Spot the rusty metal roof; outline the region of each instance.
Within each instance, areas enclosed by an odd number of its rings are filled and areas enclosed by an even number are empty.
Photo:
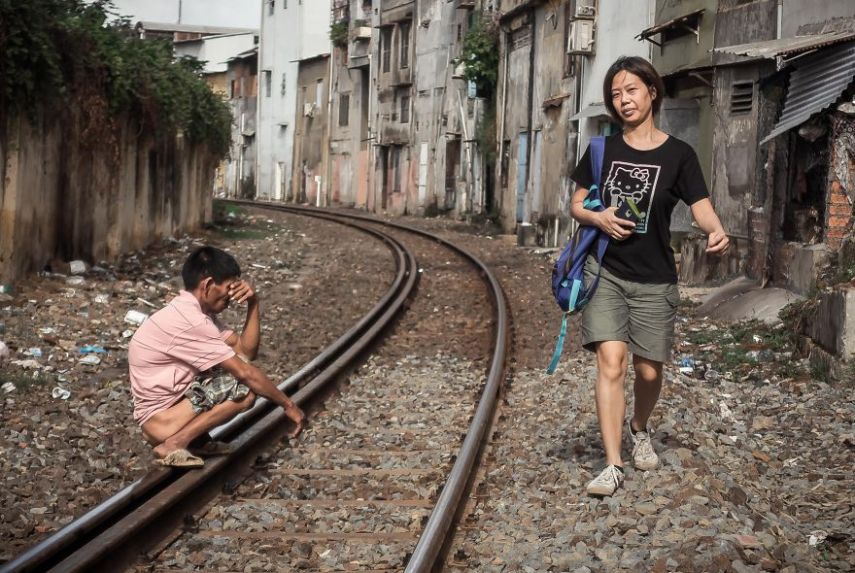
[[[825,49],[815,54],[808,55],[792,64],[795,68],[791,75],[784,110],[773,130],[761,141],[761,145],[792,128],[796,127],[834,103],[855,79],[855,40],[842,45]]]
[[[641,31],[636,37],[638,40],[644,40],[665,30],[678,26],[686,25],[691,20],[701,15],[705,10],[702,8],[672,19]]]
[[[855,38],[855,31],[840,31],[823,34],[783,38],[730,46],[715,48],[713,52],[726,53],[755,57],[773,59],[778,56],[785,56],[825,47],[850,40]]]

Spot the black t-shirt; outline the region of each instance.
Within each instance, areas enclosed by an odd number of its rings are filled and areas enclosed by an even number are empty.
[[[636,150],[625,142],[621,132],[606,138],[601,179],[602,198],[606,207],[619,207],[625,197],[631,197],[644,217],[637,223],[634,233],[624,241],[612,240],[604,256],[603,266],[618,277],[640,283],[677,283],[676,267],[670,243],[670,219],[675,206],[680,199],[690,205],[709,196],[697,156],[690,145],[672,136],[657,148],[650,150]],[[581,187],[590,188],[593,183],[589,147],[570,177]]]

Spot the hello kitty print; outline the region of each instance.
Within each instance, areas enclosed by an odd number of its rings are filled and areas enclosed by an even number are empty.
[[[604,185],[604,198],[607,206],[619,207],[626,198],[632,198],[641,213],[642,217],[635,228],[635,232],[643,234],[647,232],[649,220],[648,216],[655,192],[660,169],[657,165],[636,164],[618,161],[613,161],[608,175]]]

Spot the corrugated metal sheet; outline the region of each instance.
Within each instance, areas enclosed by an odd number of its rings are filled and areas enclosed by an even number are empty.
[[[804,122],[836,101],[855,78],[855,42],[850,42],[841,46],[827,49],[794,63],[796,69],[792,72],[784,109],[780,118],[771,133],[759,143],[764,144],[775,137]]]
[[[790,37],[730,46],[715,48],[713,52],[726,53],[755,57],[772,59],[778,56],[784,56],[828,46],[833,44],[847,41],[855,38],[855,32],[846,31],[815,35]]]

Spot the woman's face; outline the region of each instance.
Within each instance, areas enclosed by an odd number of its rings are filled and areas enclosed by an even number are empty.
[[[635,126],[644,122],[651,114],[653,101],[657,95],[654,89],[648,87],[639,76],[624,70],[616,74],[612,81],[611,91],[612,103],[623,124]]]

